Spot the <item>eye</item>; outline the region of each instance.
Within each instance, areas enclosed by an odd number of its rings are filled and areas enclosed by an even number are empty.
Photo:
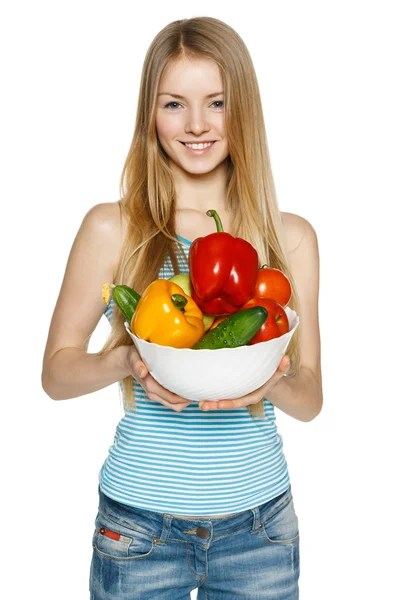
[[[171,107],[169,106],[173,104],[177,105],[179,104],[179,103],[175,101],[172,101],[164,105],[164,109],[165,108]]]
[[[179,103],[175,101],[172,101],[164,105],[164,108],[170,108],[175,111],[175,107],[171,106],[174,105],[180,106],[180,103]],[[223,108],[224,104],[224,102],[223,101],[215,101],[211,104],[213,105],[218,104],[218,103],[223,106],[217,106],[216,108],[220,109]]]

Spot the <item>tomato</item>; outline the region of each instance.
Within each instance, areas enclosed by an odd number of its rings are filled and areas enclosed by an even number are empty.
[[[241,310],[255,306],[264,306],[268,311],[268,317],[264,323],[247,345],[252,345],[261,342],[267,341],[274,338],[277,338],[289,331],[289,321],[283,306],[274,300],[267,298],[252,298],[244,305],[239,309]]]
[[[289,280],[285,274],[278,269],[268,267],[267,265],[263,265],[258,271],[256,283],[253,295],[254,298],[265,298],[272,299],[279,303],[283,307],[287,305],[291,296],[291,286]]]

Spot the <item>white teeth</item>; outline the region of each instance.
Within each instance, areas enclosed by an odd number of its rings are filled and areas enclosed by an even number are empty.
[[[192,149],[198,149],[200,150],[210,146],[214,143],[212,142],[205,144],[186,144],[184,145]]]

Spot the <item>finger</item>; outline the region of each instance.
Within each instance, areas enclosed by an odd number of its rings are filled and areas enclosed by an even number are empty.
[[[152,394],[152,398],[150,398],[151,400],[159,402],[168,408],[169,408],[177,412],[180,412],[190,404],[190,402],[175,403],[171,403],[160,397],[155,396],[157,395]]]
[[[288,355],[284,355],[281,360],[279,365],[278,370],[282,371],[285,373],[287,373],[290,369],[290,358]]]
[[[219,402],[213,401],[202,401],[198,403],[199,407],[203,410],[214,410],[218,409],[218,406]]]
[[[219,401],[219,409],[233,409],[246,407],[252,404],[256,404],[265,397],[261,390],[264,388],[258,388],[260,389],[255,391],[247,395],[237,399],[231,400],[223,400]]]
[[[142,361],[138,360],[134,365],[134,373],[137,374],[138,378],[143,379],[147,376],[149,372],[146,366]]]
[[[151,382],[149,382],[146,392],[154,394],[166,401],[170,404],[183,404],[187,405],[191,403],[187,398],[184,398],[168,390],[162,386],[153,378],[151,378]]]
[[[209,410],[230,409],[237,408],[243,405],[239,401],[243,399],[238,399],[234,400],[226,400],[212,401],[208,401],[198,402],[201,409],[206,411]]]
[[[214,410],[218,409],[219,405],[219,401],[207,401],[206,406],[209,410]]]
[[[240,398],[234,399],[224,400],[222,399],[217,402],[205,401],[198,404],[204,410],[221,409],[221,410],[242,408],[247,406],[251,404],[257,404],[260,400],[264,398],[265,394],[265,390],[267,389],[267,384],[264,385],[250,393]],[[267,381],[268,385],[272,378],[268,382]]]
[[[187,404],[185,405],[192,403],[186,398],[184,398],[160,386],[160,394],[162,394],[163,399],[167,401],[168,403],[173,404]]]
[[[241,398],[242,399],[228,400],[220,400],[218,403],[218,409],[222,410],[227,409],[233,409],[243,407],[247,404],[244,401],[244,397],[243,399]]]
[[[267,393],[283,376],[287,374],[290,369],[290,358],[286,355],[282,357],[282,358],[276,370],[269,380],[264,384],[265,388],[265,393]]]

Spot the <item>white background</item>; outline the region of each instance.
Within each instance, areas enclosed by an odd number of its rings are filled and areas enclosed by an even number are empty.
[[[41,389],[41,364],[49,325],[73,239],[87,210],[96,203],[117,201],[119,178],[132,136],[142,64],[149,44],[160,29],[173,20],[195,16],[215,16],[236,29],[251,53],[258,77],[280,210],[297,213],[309,220],[317,232],[320,252],[320,306],[324,407],[318,419],[304,424],[276,410],[278,426],[283,437],[301,533],[301,599],[318,600],[393,598],[398,590],[398,496],[393,492],[398,478],[398,318],[396,314],[398,277],[398,223],[394,213],[399,201],[399,36],[394,2],[265,2],[262,16],[259,2],[141,3],[122,1],[37,2],[11,2],[0,14],[3,92],[1,96],[2,300],[2,512],[1,533],[7,561],[2,582],[12,584],[7,599],[40,596],[42,600],[87,600],[92,535],[97,508],[97,478],[122,413],[117,385],[73,400],[54,402]],[[91,340],[89,351],[100,350],[109,329],[103,317]]]

